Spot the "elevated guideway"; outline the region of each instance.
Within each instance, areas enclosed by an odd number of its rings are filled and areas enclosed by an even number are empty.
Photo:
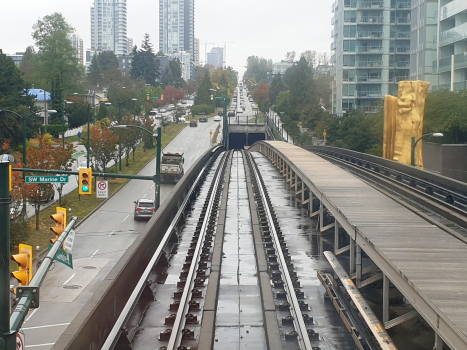
[[[418,216],[365,182],[318,156],[303,149],[284,142],[270,141],[262,141],[252,146],[250,150],[262,152],[278,168],[297,195],[297,200],[303,205],[312,203],[314,198],[320,201],[319,211],[313,211],[313,205],[309,206],[309,216],[319,216],[320,230],[323,231],[334,228],[335,236],[335,254],[350,250],[350,275],[355,277],[357,288],[362,282],[362,249],[367,254],[382,272],[383,286],[383,323],[387,329],[419,313],[433,329],[437,336],[437,349],[442,349],[441,339],[452,349],[467,349],[467,245],[463,242]],[[395,285],[417,311],[393,320],[389,320],[389,282]],[[339,233],[343,232],[340,228],[344,230],[350,238],[350,246],[339,249]],[[324,211],[332,215],[335,221],[324,227]]]

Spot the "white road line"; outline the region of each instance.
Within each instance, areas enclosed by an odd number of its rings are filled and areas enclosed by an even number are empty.
[[[148,195],[146,194],[142,197],[144,198]]]
[[[124,218],[126,219],[122,220],[122,222],[126,220],[129,216],[129,214]]]
[[[115,230],[113,231],[109,234],[109,238],[115,231]]]
[[[94,258],[94,256],[99,250],[98,248],[89,258],[90,260],[93,256]]]
[[[62,284],[62,286],[64,286],[75,276],[75,272],[73,275]]]
[[[54,345],[56,343],[43,343],[45,344],[31,345],[26,345],[25,348],[39,347],[46,346]]]
[[[152,184],[151,188],[155,187],[154,186],[154,184]]]
[[[37,309],[34,309],[31,313],[26,319],[24,322],[25,323],[29,321],[29,320],[39,308],[35,308]]]
[[[52,327],[65,326],[69,325],[71,323],[62,323],[60,324],[45,325],[41,326],[28,327],[24,328],[23,326],[22,330],[27,330],[36,329]]]

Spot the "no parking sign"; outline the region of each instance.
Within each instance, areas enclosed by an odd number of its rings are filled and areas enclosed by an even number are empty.
[[[109,188],[108,181],[104,180],[100,181],[96,181],[96,198],[108,198],[109,191],[108,190]]]

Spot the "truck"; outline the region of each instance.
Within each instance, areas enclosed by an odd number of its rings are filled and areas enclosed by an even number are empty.
[[[183,154],[178,153],[173,153],[167,152],[169,153],[163,153],[161,159],[161,183],[177,183],[181,179],[184,174],[183,163],[184,165],[184,159]]]

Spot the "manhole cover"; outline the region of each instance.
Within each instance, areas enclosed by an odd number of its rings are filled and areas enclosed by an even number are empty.
[[[96,267],[94,266],[84,266],[81,268],[88,269],[96,269]]]
[[[78,285],[64,285],[63,288],[66,289],[79,289],[82,287]]]

